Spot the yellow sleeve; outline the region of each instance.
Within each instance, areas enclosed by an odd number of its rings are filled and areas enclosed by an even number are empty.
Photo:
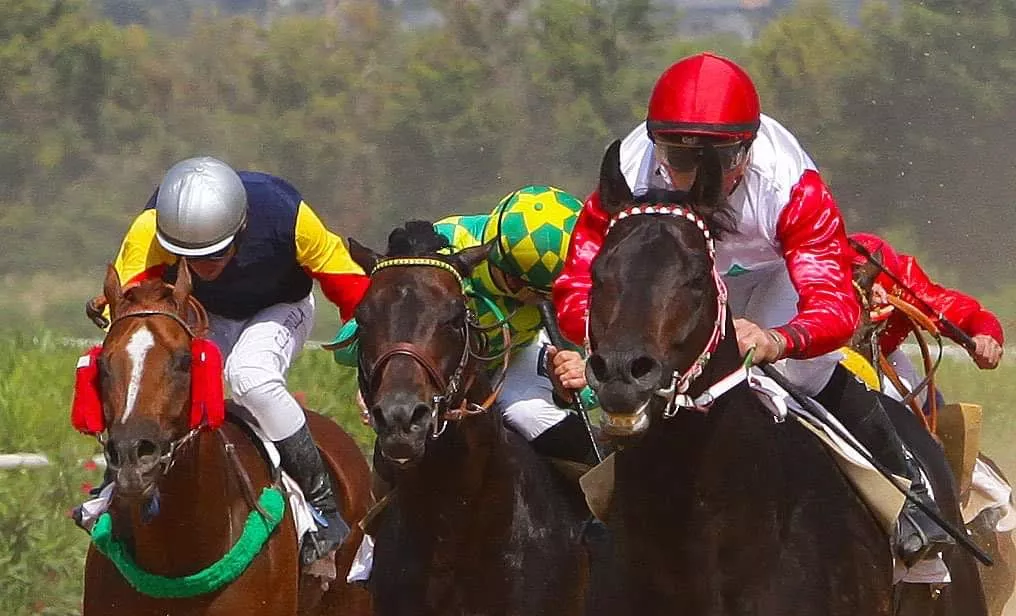
[[[156,211],[151,208],[141,213],[132,224],[122,242],[114,264],[122,285],[136,283],[151,278],[161,276],[166,267],[175,263],[178,258],[161,247],[156,238]]]
[[[368,285],[369,280],[360,267],[352,260],[345,242],[337,235],[328,230],[306,202],[301,201],[297,214],[295,236],[297,261],[310,275],[318,281],[325,296],[338,307],[344,320],[351,318]]]

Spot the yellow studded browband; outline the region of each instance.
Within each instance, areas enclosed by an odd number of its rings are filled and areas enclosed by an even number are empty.
[[[370,273],[371,277],[380,270],[390,267],[405,266],[423,266],[434,267],[445,270],[455,276],[461,287],[465,289],[465,283],[460,273],[450,264],[440,259],[434,258],[421,257],[417,258],[395,258],[385,259],[377,263]]]

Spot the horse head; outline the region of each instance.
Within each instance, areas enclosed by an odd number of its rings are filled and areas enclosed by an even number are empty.
[[[386,256],[382,256],[350,239],[350,255],[371,276],[370,285],[355,314],[359,325],[360,385],[383,456],[401,468],[413,466],[423,458],[430,435],[440,434],[449,413],[462,404],[477,372],[471,345],[475,343],[463,281],[477,264],[486,258],[489,246],[469,248],[450,255],[442,255],[437,252],[449,246],[447,240],[438,234],[430,223],[415,220],[392,232]]]
[[[593,263],[588,332],[591,354],[587,363],[587,380],[597,392],[606,416],[605,431],[616,438],[635,436],[647,430],[652,415],[673,404],[676,395],[686,393],[719,342],[725,328],[725,294],[713,263],[713,242],[720,233],[733,231],[733,216],[722,191],[722,169],[715,151],[707,147],[694,184],[687,195],[657,190],[635,200],[621,172],[619,162],[620,141],[612,143],[602,162],[599,190],[601,207],[612,219],[602,247]]]
[[[191,296],[191,279],[186,264],[182,262],[175,287],[157,278],[123,288],[114,267],[108,267],[104,285],[104,296],[110,311],[110,326],[98,357],[98,382],[105,434],[105,455],[109,468],[116,473],[117,495],[128,499],[148,497],[171,465],[177,448],[196,434],[191,386],[199,379],[193,374],[195,338],[207,324],[204,312]],[[221,368],[216,350],[210,377],[219,383],[218,403],[221,407]]]

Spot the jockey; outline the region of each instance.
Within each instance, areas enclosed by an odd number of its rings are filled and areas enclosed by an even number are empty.
[[[737,218],[737,232],[717,243],[716,266],[727,285],[738,343],[742,354],[755,347],[755,363],[782,361],[780,367],[789,379],[831,411],[891,472],[913,479],[913,489],[932,505],[919,471],[890,422],[880,398],[838,365],[838,349],[852,336],[860,310],[852,288],[843,219],[837,205],[811,159],[791,133],[775,120],[760,113],[759,97],[751,78],[734,62],[707,52],[682,59],[663,72],[651,94],[646,122],[637,126],[621,143],[621,170],[636,197],[654,189],[688,191],[693,183],[703,147],[708,143],[718,152],[724,169],[724,187]],[[575,343],[584,342],[592,265],[610,222],[595,191],[587,200],[578,221],[563,272],[555,282],[553,292],[563,333]],[[908,566],[921,559],[934,556],[952,539],[909,500],[897,525],[896,550]],[[568,388],[585,387],[584,363],[578,354],[564,349],[551,357],[555,373]]]
[[[488,328],[489,355],[505,351],[499,322],[507,317],[510,330],[511,355],[498,401],[507,424],[529,441],[537,452],[544,455],[595,464],[595,453],[580,416],[563,409],[570,395],[559,383],[556,390],[549,376],[545,359],[550,342],[543,329],[537,304],[550,296],[552,282],[563,266],[571,233],[582,205],[579,199],[555,187],[530,185],[507,194],[489,214],[450,216],[435,223],[434,229],[447,239],[452,250],[458,251],[488,243],[492,245],[488,258],[474,269],[468,283],[472,297],[470,308],[483,328]],[[356,353],[352,346],[335,351],[335,360],[342,365],[356,366]],[[335,342],[349,339],[355,330],[355,323],[346,323]],[[500,361],[494,361],[490,368],[502,365]]]
[[[277,445],[283,469],[298,483],[309,503],[318,513],[318,530],[307,535],[300,557],[306,566],[335,550],[350,532],[339,511],[328,474],[306,423],[303,409],[286,388],[286,373],[312,330],[315,311],[312,280],[317,280],[326,296],[348,319],[365,291],[369,280],[351,259],[342,240],[329,231],[294,187],[282,179],[263,173],[235,170],[213,157],[190,158],[174,165],[126,234],[113,267],[127,285],[155,277],[175,282],[179,258],[184,256],[194,277],[193,293],[209,314],[209,335],[225,356],[225,377],[235,401],[251,413],[266,436]]]
[[[885,271],[877,275],[871,288],[872,310],[887,305],[887,295],[893,295],[913,305],[934,320],[945,319],[954,324],[974,341],[975,348],[967,351],[980,369],[993,369],[997,367],[1003,354],[1004,333],[999,319],[972,297],[959,291],[943,287],[933,282],[912,256],[898,253],[882,238],[868,233],[856,233],[849,236],[852,265],[856,268],[868,264],[870,254]],[[899,375],[913,385],[920,381],[909,357],[899,347],[910,331],[908,317],[898,311],[888,312],[887,320],[879,337],[880,350],[892,364]],[[943,333],[955,340],[958,336],[948,328],[942,328]],[[869,254],[865,254],[853,247],[855,243]]]

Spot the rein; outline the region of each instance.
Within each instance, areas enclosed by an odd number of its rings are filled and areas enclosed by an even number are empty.
[[[362,361],[362,350],[360,366],[365,379],[368,407],[378,386],[385,367],[393,358],[401,356],[408,357],[424,369],[431,381],[442,393],[433,396],[432,403],[433,430],[431,436],[436,439],[444,432],[449,421],[459,421],[470,416],[487,412],[494,403],[503,386],[510,356],[511,344],[511,334],[508,320],[495,305],[488,301],[487,305],[492,308],[499,321],[495,326],[480,327],[474,314],[467,306],[461,333],[463,338],[463,349],[458,363],[451,376],[447,379],[423,350],[411,342],[399,342],[391,345],[367,368]],[[471,360],[490,361],[498,358],[502,360],[500,374],[490,395],[480,404],[469,402],[466,395],[474,380],[475,375],[471,374],[462,382]],[[389,258],[378,262],[370,273],[371,277],[379,271],[392,267],[434,267],[452,274],[458,283],[463,295],[469,298],[487,300],[481,296],[473,294],[460,273],[449,263],[441,259],[432,257],[413,257],[409,258]],[[473,340],[480,338],[483,332],[501,326],[505,347],[500,354],[485,356],[473,349]]]
[[[712,266],[711,271],[716,290],[717,315],[708,341],[693,363],[685,371],[673,370],[668,387],[656,389],[653,395],[664,399],[667,403],[663,413],[664,418],[673,418],[681,408],[707,413],[717,399],[747,379],[751,356],[737,369],[710,386],[701,394],[693,398],[687,393],[694,381],[703,374],[704,368],[725,336],[725,329],[728,301],[727,288],[715,266],[716,251],[714,241],[705,221],[693,211],[679,206],[656,204],[646,205],[640,204],[623,210],[613,217],[609,223],[607,233],[620,221],[635,216],[669,216],[690,221],[703,234]],[[591,344],[588,332],[589,321],[587,317],[587,346]],[[593,349],[587,348],[587,355]]]

